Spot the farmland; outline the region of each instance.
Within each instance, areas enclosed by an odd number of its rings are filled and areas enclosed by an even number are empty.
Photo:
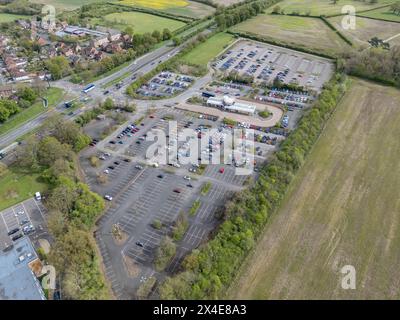
[[[220,33],[210,38],[205,42],[201,44],[187,54],[182,58],[183,62],[205,66],[210,61],[227,47],[233,40],[233,36],[225,33]]]
[[[136,33],[142,34],[148,32],[152,32],[155,30],[161,31],[165,28],[167,28],[171,31],[174,31],[184,26],[185,23],[178,21],[166,18],[148,14],[139,12],[123,12],[119,13],[112,13],[105,16],[104,20],[108,26],[112,26],[121,30],[123,30],[128,26],[132,27]]]
[[[340,14],[343,6],[347,5],[351,5],[355,7],[357,12],[364,10],[367,10],[383,6],[383,5],[392,3],[392,0],[380,0],[375,4],[370,4],[366,2],[357,1],[349,0],[342,0],[336,5],[330,0],[321,0],[317,1],[313,0],[284,0],[278,4],[280,8],[284,10],[286,14],[297,13],[303,14],[320,15],[325,15]],[[271,12],[273,7],[268,11]]]
[[[356,44],[363,45],[368,45],[367,41],[374,37],[384,40],[389,39],[394,36],[400,33],[400,24],[395,22],[389,22],[372,19],[357,17],[356,22],[356,28],[353,30],[346,30],[342,28],[341,23],[342,17],[335,17],[329,19],[333,24],[333,25],[350,39]],[[392,39],[388,42],[392,45],[400,44],[400,36]]]
[[[264,14],[237,25],[231,30],[238,32],[248,32],[277,40],[283,43],[290,44],[299,47],[305,47],[320,50],[327,52],[340,52],[350,47],[345,42],[323,23],[320,19],[303,17],[287,16]]]
[[[124,0],[118,3],[126,5],[138,6],[157,10],[161,10],[171,14],[187,16],[193,18],[201,18],[211,14],[216,10],[213,7],[200,3],[192,1],[182,0],[175,0],[171,1],[167,0]]]
[[[399,90],[353,79],[353,85],[338,107],[302,169],[294,180],[280,208],[269,221],[256,249],[244,266],[242,277],[231,287],[229,298],[255,299],[398,299],[400,253],[398,249],[400,244],[400,204],[398,194],[400,186],[400,166],[398,160],[400,144],[397,138],[400,134]],[[356,270],[356,290],[342,290],[340,269],[345,265],[353,265]]]
[[[400,22],[400,15],[397,15],[390,11],[388,6],[384,8],[382,8],[366,12],[358,14],[361,16],[391,21]]]
[[[28,19],[32,18],[30,16],[22,15],[13,14],[5,13],[0,13],[0,23],[11,22],[12,22],[18,19]]]

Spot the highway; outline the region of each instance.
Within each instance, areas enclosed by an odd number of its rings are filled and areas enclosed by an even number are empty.
[[[127,87],[134,81],[133,76],[139,77],[150,72],[156,68],[159,64],[168,60],[179,53],[182,49],[191,39],[177,47],[173,46],[171,41],[145,55],[141,56],[125,67],[112,74],[92,82],[96,88],[85,94],[82,91],[85,86],[74,84],[67,79],[69,78],[51,82],[51,86],[63,89],[65,93],[66,100],[73,98],[82,99],[86,97],[90,99],[90,102],[86,103],[85,106],[75,111],[73,115],[67,115],[66,119],[73,119],[83,112],[96,106],[101,102],[108,97],[112,98],[116,103],[124,103],[130,101],[136,103],[138,112],[143,112],[150,106],[157,102],[153,100],[133,100],[125,94]],[[20,137],[30,132],[41,125],[52,114],[65,112],[64,101],[57,106],[24,123],[20,126],[0,136],[0,149],[7,147],[14,142]],[[161,100],[161,103],[171,105],[184,100],[190,97],[208,82],[211,81],[211,75],[209,74],[199,80],[189,89],[180,95],[169,99]],[[114,85],[107,88],[103,87],[110,82],[115,81],[129,73],[131,74],[121,81],[121,86],[118,90]],[[211,32],[208,29],[202,32],[205,34]],[[106,95],[104,94],[106,90],[110,92]]]
[[[69,96],[81,98],[86,97],[91,98],[92,102],[80,110],[75,111],[74,117],[97,104],[106,98],[104,94],[105,89],[101,89],[103,85],[120,77],[128,72],[144,74],[149,72],[156,68],[159,63],[169,59],[180,51],[182,47],[173,47],[169,43],[137,59],[124,68],[108,76],[95,81],[96,88],[87,94],[82,93],[83,86],[74,84],[65,79],[52,82],[51,85],[62,89],[66,92],[65,96]],[[64,101],[55,107],[26,122],[14,130],[0,136],[0,149],[9,145],[15,141],[20,137],[30,132],[41,125],[48,117],[57,112],[65,112]],[[117,91],[114,87],[109,89],[113,91],[109,96],[113,98],[116,102],[126,101],[127,97],[125,94],[126,87],[133,81],[130,75],[123,87]],[[69,115],[68,118],[74,118]]]

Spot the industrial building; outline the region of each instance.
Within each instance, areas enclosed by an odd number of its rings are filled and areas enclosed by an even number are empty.
[[[228,111],[230,112],[243,114],[248,115],[254,115],[256,111],[256,107],[255,106],[243,103],[236,102],[236,100],[235,99],[228,96],[223,96],[225,97],[209,97],[207,101],[207,106],[213,107]]]
[[[19,240],[9,247],[0,252],[0,300],[45,300],[45,296],[41,286],[34,272],[35,266],[39,261],[37,255],[29,238],[24,236],[21,240]]]

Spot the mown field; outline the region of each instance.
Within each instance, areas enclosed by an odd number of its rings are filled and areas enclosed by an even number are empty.
[[[2,210],[16,204],[29,198],[33,196],[36,191],[42,192],[47,189],[47,185],[39,181],[39,175],[30,173],[19,172],[16,168],[8,171],[4,176],[0,177],[0,210]]]
[[[358,14],[365,17],[369,17],[379,19],[388,20],[398,22],[400,22],[400,15],[395,14],[389,10],[390,7],[384,7],[386,8],[382,8],[366,12]]]
[[[400,271],[400,202],[399,198],[400,180],[400,163],[397,158],[400,153],[400,110],[398,106],[400,90],[355,80],[353,85],[330,120],[319,141],[294,180],[280,209],[274,215],[266,227],[256,249],[241,270],[241,277],[231,286],[229,298],[242,299],[399,299]],[[342,275],[339,270],[346,265],[353,265],[356,270],[356,290],[342,290],[341,285]]]
[[[340,14],[343,6],[347,5],[351,5],[355,7],[357,12],[364,10],[367,10],[379,7],[383,5],[393,3],[395,0],[380,0],[375,4],[370,4],[366,2],[361,1],[347,0],[341,0],[334,4],[332,0],[284,0],[276,4],[284,10],[286,14],[290,14],[294,12],[297,12],[301,14],[321,15],[325,15]],[[268,12],[271,12],[273,7],[271,7]]]
[[[249,32],[269,38],[277,40],[284,43],[306,48],[320,50],[328,52],[341,52],[350,47],[326,25],[320,19],[316,18],[301,17],[264,14],[248,20],[233,27],[231,31],[242,32]]]
[[[106,15],[104,19],[106,25],[117,29],[124,30],[129,26],[133,28],[135,33],[142,34],[148,32],[153,32],[154,30],[163,31],[163,29],[167,28],[171,31],[174,31],[186,25],[185,23],[175,20],[166,18],[144,13],[138,12],[122,12],[120,13],[114,13]],[[98,24],[102,24],[101,20],[99,20]]]
[[[225,33],[218,33],[207,40],[203,43],[199,45],[184,56],[182,57],[182,61],[187,63],[200,65],[205,66],[214,58],[220,53],[230,44],[232,43],[234,39],[232,35]]]
[[[383,40],[389,39],[398,34],[400,35],[400,24],[395,22],[389,22],[376,20],[367,18],[357,17],[356,20],[356,28],[353,30],[347,30],[343,29],[341,23],[343,17],[335,17],[333,18],[329,18],[333,25],[347,37],[355,44],[362,45],[368,45],[368,41],[373,37],[377,37]],[[400,36],[394,38],[388,42],[392,45],[400,44]]]
[[[216,10],[213,7],[200,3],[192,1],[182,0],[124,0],[118,3],[126,5],[139,6],[152,9],[161,10],[171,14],[187,16],[193,18],[201,18],[211,14]]]
[[[19,19],[30,19],[31,17],[32,16],[21,15],[5,13],[0,13],[0,23],[12,22]]]

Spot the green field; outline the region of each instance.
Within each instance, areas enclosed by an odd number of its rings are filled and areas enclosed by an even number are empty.
[[[185,23],[175,20],[166,18],[144,13],[138,12],[122,12],[120,13],[114,13],[106,15],[103,20],[97,18],[96,22],[100,24],[104,21],[106,26],[112,27],[117,29],[124,30],[129,26],[133,28],[135,33],[144,34],[142,33],[150,32],[150,33],[156,30],[162,31],[166,28],[170,30],[170,31],[174,31],[186,25]]]
[[[391,7],[384,7],[386,8],[382,8],[366,12],[358,14],[361,16],[368,17],[369,17],[377,19],[387,20],[391,21],[400,22],[400,15],[397,15],[390,11],[389,8]]]
[[[311,49],[315,49],[329,53],[336,53],[341,52],[349,48],[349,45],[346,43],[322,21],[317,18],[263,14],[248,20],[233,27],[231,31],[242,32],[247,32],[263,36],[289,45]]]
[[[47,189],[47,185],[38,181],[39,176],[36,174],[19,172],[19,171],[13,168],[3,177],[0,177],[0,210],[7,208],[27,199],[33,196],[36,191],[42,192]]]
[[[374,37],[378,37],[379,39],[386,40],[393,38],[392,40],[388,41],[390,45],[396,45],[400,44],[400,24],[395,22],[391,22],[383,21],[373,19],[358,17],[356,19],[356,28],[353,30],[347,30],[343,29],[341,25],[342,17],[337,17],[329,18],[329,21],[341,32],[355,44],[369,46],[367,41]],[[399,35],[398,38],[394,36]]]
[[[34,118],[40,114],[46,111],[47,109],[43,107],[42,101],[39,101],[30,107],[21,111],[21,112],[10,118],[9,120],[2,124],[0,124],[0,135],[4,134],[13,129],[15,129],[27,121]],[[48,99],[49,107],[55,106],[58,102],[59,103],[63,95],[63,90],[56,88],[50,88],[45,96]]]
[[[400,203],[399,199],[400,179],[400,163],[398,159],[400,152],[400,110],[397,105],[400,98],[400,90],[354,79],[352,87],[341,102],[302,168],[293,181],[280,209],[271,218],[259,240],[257,247],[241,270],[241,276],[230,288],[229,298],[238,299],[399,299],[398,280],[400,276]],[[347,264],[356,268],[356,290],[343,290],[341,286],[342,276],[340,269]]]
[[[187,63],[200,65],[205,66],[214,58],[220,53],[230,44],[233,42],[234,38],[232,35],[225,33],[218,33],[207,40],[182,57],[182,61]]]
[[[386,4],[393,3],[395,0],[380,0],[375,4],[370,4],[366,2],[349,0],[339,0],[336,5],[330,0],[284,0],[276,4],[284,10],[286,14],[290,14],[294,12],[297,12],[301,14],[321,15],[325,15],[340,14],[343,6],[347,5],[351,5],[355,7],[357,12],[364,10],[367,10],[375,8],[380,7]],[[268,12],[271,12],[273,7],[272,5]]]
[[[0,23],[12,22],[19,19],[30,19],[31,17],[32,16],[21,15],[5,13],[0,13]]]

